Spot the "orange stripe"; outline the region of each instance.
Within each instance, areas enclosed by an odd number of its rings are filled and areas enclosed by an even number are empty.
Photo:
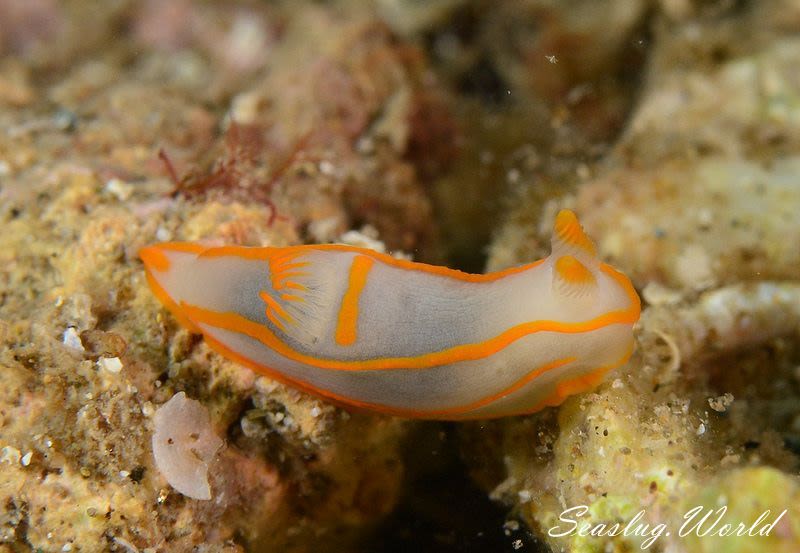
[[[305,298],[297,295],[285,293],[284,293],[282,294],[281,295],[281,299],[286,301],[290,301],[305,302]]]
[[[258,248],[239,246],[226,246],[210,248],[203,251],[200,257],[217,257],[230,255],[246,259],[259,260],[268,260],[277,255],[299,255],[315,251],[342,251],[365,255],[394,267],[409,270],[420,271],[466,282],[491,282],[513,274],[521,272],[543,263],[544,259],[525,265],[519,266],[488,274],[471,274],[445,267],[436,266],[394,258],[389,255],[362,248],[340,244],[325,244],[323,245],[306,245],[277,248],[268,247]]]
[[[575,356],[556,360],[552,362],[538,367],[532,370],[508,387],[498,392],[468,404],[443,410],[427,411],[429,415],[451,415],[460,414],[483,407],[507,396],[517,391],[544,373],[563,366],[575,360]]]
[[[354,258],[351,267],[348,282],[348,287],[343,296],[341,305],[338,315],[337,325],[335,333],[335,339],[338,344],[344,346],[353,344],[357,338],[358,304],[360,296],[366,284],[369,271],[374,263],[374,259],[359,255]]]
[[[289,251],[291,252],[274,255],[268,258],[270,277],[272,286],[276,291],[285,288],[292,288],[297,289],[302,286],[287,279],[297,276],[307,276],[308,273],[295,271],[291,272],[295,269],[302,268],[311,264],[308,262],[296,262],[295,260],[298,256],[297,252]],[[300,299],[299,296],[288,295],[289,297]]]
[[[198,253],[199,257],[216,257],[231,255],[245,259],[259,260],[280,259],[314,251],[347,251],[369,256],[390,266],[402,269],[424,272],[467,282],[490,282],[531,269],[545,262],[547,258],[523,265],[488,274],[471,274],[448,268],[403,260],[371,250],[339,244],[290,246],[282,248],[262,247],[227,246],[207,248],[194,243],[173,242],[159,244],[158,247],[180,251],[187,251]],[[605,263],[600,263],[600,269],[613,278],[625,291],[631,302],[631,311],[635,307],[636,315],[633,322],[638,319],[640,300],[629,279],[624,275]]]
[[[291,261],[299,255],[295,252],[289,251],[282,254],[276,254],[270,257],[270,262],[276,265],[279,265],[291,262]],[[280,249],[282,250],[287,248],[273,248],[276,249]]]
[[[275,369],[259,363],[243,356],[229,348],[211,336],[204,332],[205,341],[214,351],[231,360],[258,373],[298,389],[304,392],[321,397],[344,408],[412,418],[424,418],[429,417],[425,411],[392,407],[380,404],[361,401],[338,394],[325,389],[319,388],[308,382],[290,377]]]
[[[431,418],[446,420],[457,420],[461,421],[524,415],[539,411],[546,407],[550,407],[561,404],[565,398],[556,399],[553,394],[534,407],[521,411],[514,412],[498,413],[490,415],[472,414],[467,412],[476,408],[471,406],[461,407],[440,411],[429,411],[413,409],[406,409],[347,399],[326,390],[325,392],[333,395],[333,401],[341,404],[350,401],[352,405],[361,409],[372,410],[387,414],[420,419]],[[510,385],[511,390],[507,392],[502,391],[494,395],[502,397],[516,391],[529,382],[544,372],[562,366],[576,358],[566,358],[535,369],[514,384]],[[595,377],[598,384],[608,372],[626,363],[633,352],[633,339],[627,353],[614,363],[595,369],[586,376]],[[313,385],[308,384],[311,388],[315,389]]]
[[[164,272],[169,270],[171,264],[169,259],[162,249],[157,246],[151,246],[142,248],[138,251],[138,255],[147,268],[156,270],[160,272]]]
[[[594,369],[586,375],[565,381],[566,387],[557,388],[552,394],[533,407],[522,411],[506,412],[497,416],[515,416],[531,414],[541,410],[546,407],[556,406],[562,403],[568,396],[581,391],[585,391],[599,384],[607,373],[627,363],[633,353],[635,341],[631,340],[628,350],[620,359],[611,364]],[[583,390],[577,390],[570,383],[576,380],[582,380],[586,386]],[[573,391],[565,396],[563,393],[566,388],[571,388]]]
[[[278,328],[285,333],[285,328],[282,321],[275,315],[271,309],[267,308],[265,311],[265,314],[270,321]]]
[[[258,373],[303,391],[323,398],[343,407],[381,413],[389,415],[413,418],[438,418],[440,412],[403,408],[359,400],[338,394],[325,389],[319,388],[309,382],[290,377],[276,369],[264,365],[241,355],[208,334],[203,332],[207,344],[221,355]],[[452,420],[466,420],[470,418],[481,418],[481,417],[457,417]],[[446,416],[441,418],[446,420]]]
[[[189,253],[200,254],[208,248],[196,243],[188,242],[166,242],[144,247],[138,251],[138,255],[147,267],[163,272],[168,270],[171,264],[169,258],[165,252],[165,250]]]
[[[545,407],[553,405],[553,403],[546,403],[549,398],[532,408],[516,412],[509,412],[494,414],[489,417],[485,415],[471,415],[467,413],[462,416],[437,416],[434,411],[417,410],[395,407],[353,399],[315,386],[308,382],[290,377],[277,370],[249,359],[229,348],[203,331],[207,344],[213,349],[225,357],[234,361],[258,373],[311,394],[318,396],[338,405],[346,408],[370,411],[389,415],[413,418],[440,418],[444,420],[471,420],[530,414]],[[625,363],[630,356],[629,352],[621,360],[610,365],[596,369],[593,373],[602,372],[603,374]]]
[[[309,262],[295,262],[293,263],[288,263],[278,264],[274,266],[274,271],[277,273],[307,266],[311,263]],[[273,264],[270,264],[270,269],[273,270]]]
[[[273,287],[277,288],[282,286],[282,281],[290,278],[297,277],[309,276],[309,273],[305,272],[288,272],[284,273],[280,273],[276,275],[273,275],[272,279]]]
[[[279,264],[286,263],[290,261],[299,255],[299,252],[292,251],[292,247],[264,247],[259,249],[264,249],[266,248],[271,249],[277,252],[283,252],[281,253],[276,253],[270,257],[270,261]]]
[[[277,381],[296,388],[302,391],[322,397],[341,406],[353,407],[353,403],[343,396],[339,396],[326,390],[317,388],[309,383],[288,376],[276,369],[267,366],[245,357],[231,349],[206,332],[201,331],[207,344],[215,351],[224,357],[247,368]]]
[[[302,291],[307,291],[308,289],[307,287],[301,284],[291,281],[287,281],[289,282],[283,283],[282,288],[286,288],[291,289]]]
[[[349,361],[319,358],[298,352],[279,339],[265,326],[232,312],[222,313],[205,309],[182,302],[180,306],[190,319],[224,329],[242,333],[258,340],[263,344],[284,356],[293,360],[322,369],[341,370],[423,369],[457,362],[481,359],[492,355],[517,340],[532,333],[543,332],[579,333],[592,331],[611,324],[632,324],[639,318],[638,301],[636,305],[621,311],[612,311],[589,321],[570,323],[548,320],[533,321],[517,325],[486,341],[455,346],[444,350],[410,357],[378,358],[359,361]]]
[[[294,322],[292,317],[288,314],[280,304],[265,291],[260,291],[259,295],[261,298],[274,313],[292,324]]]
[[[594,388],[601,382],[605,372],[604,370],[596,370],[589,373],[558,383],[556,387],[556,394],[562,401],[571,395],[575,395]]]

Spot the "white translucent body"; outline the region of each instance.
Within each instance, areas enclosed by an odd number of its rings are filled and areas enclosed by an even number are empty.
[[[639,310],[630,290],[621,285],[619,274],[576,248],[555,243],[554,254],[542,263],[491,281],[473,282],[375,259],[358,299],[357,340],[345,346],[334,339],[353,260],[363,254],[357,251],[306,247],[291,262],[306,263],[292,280],[305,288],[296,294],[302,301],[283,300],[283,291],[273,290],[270,261],[233,255],[207,256],[167,249],[168,271],[150,270],[153,277],[178,306],[194,306],[210,312],[235,314],[269,331],[289,350],[283,354],[237,328],[220,326],[198,319],[192,321],[201,331],[241,357],[297,383],[334,398],[391,412],[413,411],[415,416],[438,418],[488,417],[530,411],[555,393],[558,384],[625,361],[632,347],[632,321],[601,323],[611,313]],[[546,328],[522,334],[498,348],[490,348],[478,358],[462,359],[450,355],[448,362],[419,368],[409,368],[381,361],[402,358],[414,359],[466,345],[488,343],[522,325]],[[574,255],[593,273],[592,285],[575,285],[561,281],[553,263],[562,254]],[[259,294],[267,292],[291,318],[279,327],[266,315],[267,305]],[[550,323],[584,323],[588,330],[549,328]],[[563,364],[526,381],[527,375],[556,361]],[[327,361],[353,361],[353,369],[325,367]],[[362,361],[374,361],[368,370],[357,368]]]

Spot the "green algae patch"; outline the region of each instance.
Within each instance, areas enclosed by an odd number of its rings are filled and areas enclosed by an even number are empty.
[[[768,467],[737,469],[723,476],[716,482],[706,487],[686,502],[684,520],[678,532],[685,544],[686,550],[691,553],[710,553],[720,551],[731,553],[788,553],[800,550],[800,488],[797,478]]]
[[[647,518],[646,512],[634,498],[623,495],[608,495],[600,498],[590,505],[580,505],[569,508],[547,522],[548,534],[551,538],[564,538],[567,549],[575,553],[603,553],[608,551],[622,552],[647,549],[659,539],[667,529],[663,523],[654,523]]]

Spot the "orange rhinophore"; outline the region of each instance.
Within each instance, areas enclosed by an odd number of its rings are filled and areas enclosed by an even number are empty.
[[[572,212],[564,210],[556,218],[550,256],[534,263],[482,276],[394,258],[371,250],[342,245],[313,245],[282,248],[211,247],[185,243],[165,243],[143,248],[140,253],[155,295],[190,329],[203,334],[210,345],[224,355],[260,373],[342,404],[409,417],[453,420],[504,416],[531,412],[597,385],[607,371],[626,362],[633,350],[633,325],[640,316],[640,300],[628,278],[596,258],[595,248]]]

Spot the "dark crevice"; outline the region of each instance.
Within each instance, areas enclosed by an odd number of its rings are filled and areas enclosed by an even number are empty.
[[[423,423],[408,437],[404,454],[407,471],[404,492],[396,509],[375,532],[373,540],[363,547],[362,552],[401,553],[412,551],[420,553],[544,553],[548,551],[547,547],[535,538],[522,522],[510,516],[507,508],[490,500],[486,491],[477,487],[469,476],[467,468],[459,456],[455,423]]]

